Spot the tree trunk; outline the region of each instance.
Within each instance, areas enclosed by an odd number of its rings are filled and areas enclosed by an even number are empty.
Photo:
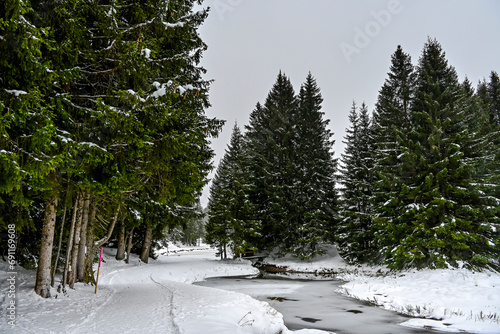
[[[59,237],[57,254],[56,255],[54,267],[52,271],[51,278],[51,286],[54,287],[55,275],[57,271],[58,265],[58,261],[59,259],[63,236],[64,227],[66,216],[67,210],[67,206],[65,205],[62,219],[61,224],[60,234]]]
[[[68,274],[69,270],[70,262],[70,257],[73,245],[74,230],[76,222],[77,216],[78,205],[79,199],[79,195],[77,195],[73,209],[72,220],[69,237],[68,244],[66,252],[66,262],[63,277],[63,287],[65,287],[69,280]]]
[[[116,260],[123,260],[125,257],[125,223],[124,219],[123,219],[120,227],[118,241],[116,257]]]
[[[77,258],[76,269],[76,275],[77,273],[76,281],[81,282],[83,281],[85,264],[85,257],[87,249],[86,245],[87,233],[87,229],[89,218],[89,212],[90,196],[89,192],[84,193],[83,207],[82,220],[82,224],[80,232],[80,239]]]
[[[97,209],[97,205],[94,198],[90,204],[90,215],[88,224],[87,229],[87,244],[86,242],[87,251],[85,261],[85,265],[84,282],[87,283],[95,282],[94,274],[93,269],[93,261],[96,254],[96,248],[94,240],[94,224],[96,216]]]
[[[152,228],[148,227],[146,228],[146,232],[143,240],[142,251],[141,250],[140,260],[145,263],[148,263],[149,256],[152,238]]]
[[[82,213],[83,213],[81,209],[83,205],[83,200],[80,195],[78,203],[78,210],[74,233],[74,240],[69,270],[69,281],[68,283],[70,288],[73,289],[76,281],[77,260],[80,242],[80,234],[82,222]]]
[[[127,252],[126,263],[129,264],[130,257],[132,245],[133,232],[135,227],[133,228],[132,228],[130,232],[129,231],[127,246]]]
[[[52,254],[52,250],[54,237],[56,217],[57,195],[54,194],[46,203],[45,214],[42,231],[41,244],[38,267],[35,285],[35,292],[43,298],[50,298],[50,288],[51,278],[50,271]]]

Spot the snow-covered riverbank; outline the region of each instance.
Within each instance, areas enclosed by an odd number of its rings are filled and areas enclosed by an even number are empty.
[[[476,272],[464,269],[432,270],[411,270],[399,272],[390,272],[387,268],[363,266],[357,267],[350,267],[343,262],[333,248],[325,255],[312,261],[298,262],[290,258],[277,260],[273,262],[297,271],[326,272],[332,270],[340,272],[335,277],[347,282],[338,289],[342,294],[378,305],[386,309],[415,317],[402,325],[418,328],[426,327],[446,332],[460,332],[496,334],[500,333],[500,274],[492,271]]]
[[[213,334],[256,333],[263,334],[291,333],[284,325],[282,315],[265,302],[258,301],[243,294],[197,286],[190,284],[209,277],[247,275],[257,274],[257,270],[246,261],[220,261],[215,258],[215,251],[205,247],[189,248],[170,248],[171,252],[145,265],[134,256],[130,265],[114,260],[114,250],[105,248],[105,261],[101,267],[98,293],[94,295],[94,287],[78,283],[75,290],[69,290],[67,295],[53,290],[51,299],[42,299],[33,292],[35,271],[18,268],[16,276],[16,318],[14,327],[7,323],[7,274],[5,262],[0,262],[2,289],[2,319],[0,323],[0,333],[134,333],[143,332],[154,333]],[[377,269],[359,267],[356,273],[338,258],[330,254],[313,262],[300,262],[293,260],[283,260],[280,264],[303,270],[344,269],[341,279],[350,280],[341,287],[342,292],[357,298],[376,302],[388,309],[418,311],[417,315],[443,319],[443,321],[416,319],[408,321],[408,326],[431,326],[450,331],[464,330],[480,333],[500,333],[500,327],[497,316],[500,312],[500,276],[495,273],[473,273],[461,270],[451,271],[419,271],[381,277],[375,276]],[[327,333],[321,331],[305,329],[293,333]]]

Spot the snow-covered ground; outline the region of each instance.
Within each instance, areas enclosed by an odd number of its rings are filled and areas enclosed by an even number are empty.
[[[7,264],[0,261],[2,292],[0,333],[131,333],[193,334],[256,333],[262,334],[291,333],[284,325],[282,315],[272,308],[267,303],[258,301],[243,294],[196,286],[190,284],[208,277],[257,274],[257,270],[250,265],[249,261],[220,261],[216,259],[214,250],[203,247],[184,249],[175,249],[171,246],[169,255],[160,255],[157,261],[150,259],[149,264],[140,263],[137,256],[133,256],[129,265],[114,260],[115,249],[105,249],[104,256],[105,261],[101,266],[98,290],[94,295],[94,287],[79,283],[65,295],[53,289],[51,299],[42,299],[33,292],[35,271],[18,268],[16,276],[16,318],[14,327],[7,323],[8,285]],[[293,333],[307,334],[312,333],[326,333],[313,330],[301,330]]]
[[[149,333],[216,334],[256,333],[263,334],[292,333],[284,325],[282,315],[265,302],[257,301],[244,294],[194,285],[190,283],[212,277],[256,274],[256,269],[250,266],[248,261],[220,261],[215,258],[215,251],[204,247],[174,249],[171,245],[169,255],[160,255],[157,261],[151,259],[149,264],[140,263],[137,257],[133,257],[129,265],[114,260],[114,249],[105,249],[104,262],[101,267],[98,292],[94,295],[94,287],[79,283],[65,295],[53,289],[51,299],[42,299],[33,292],[35,271],[18,268],[16,276],[16,318],[14,327],[7,323],[9,292],[7,269],[5,262],[0,261],[1,297],[2,303],[1,310],[0,333]],[[413,319],[404,324],[410,326],[430,326],[449,331],[464,330],[477,333],[500,333],[499,317],[500,313],[500,275],[492,272],[474,273],[465,270],[433,271],[412,271],[384,276],[376,276],[378,268],[354,268],[346,266],[336,255],[331,253],[313,262],[301,262],[291,259],[284,259],[278,264],[305,271],[332,269],[343,271],[339,277],[347,281],[340,291],[356,298],[372,301],[386,308],[441,320]],[[323,331],[304,329],[293,333],[328,333]]]
[[[496,273],[489,272],[477,273],[462,269],[454,270],[435,270],[407,271],[403,273],[391,274],[387,276],[378,276],[358,274],[344,274],[341,278],[351,281],[342,287],[342,292],[362,300],[370,301],[387,309],[417,317],[402,324],[411,327],[431,327],[442,331],[453,332],[467,331],[473,333],[500,333],[500,276]]]
[[[339,292],[351,297],[376,304],[384,308],[414,317],[402,325],[417,328],[431,328],[446,332],[459,332],[464,331],[472,333],[500,334],[500,273],[490,271],[476,272],[464,269],[432,270],[411,270],[400,272],[392,272],[383,267],[351,267],[345,264],[333,248],[323,256],[312,261],[307,261],[299,263],[290,258],[275,260],[274,263],[299,271],[329,272],[332,268],[340,273],[335,277],[348,282],[340,287]]]

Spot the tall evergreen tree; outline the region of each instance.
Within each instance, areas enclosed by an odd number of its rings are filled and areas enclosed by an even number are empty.
[[[410,265],[418,267],[444,267],[448,265],[457,265],[460,260],[472,264],[484,265],[484,257],[490,257],[494,252],[495,246],[490,237],[491,226],[486,223],[491,217],[484,198],[472,179],[474,167],[473,162],[465,155],[464,149],[473,140],[464,121],[466,109],[463,92],[458,81],[455,70],[449,65],[439,43],[430,39],[424,47],[417,71],[417,85],[415,97],[412,106],[412,130],[409,134],[407,142],[402,147],[403,174],[411,176],[404,181],[399,198],[402,204],[399,218],[393,222],[387,222],[387,237],[393,239],[384,245],[389,262],[396,267],[404,267]]]
[[[341,157],[341,172],[340,183],[342,187],[342,202],[340,214],[342,218],[339,231],[339,251],[348,261],[355,262],[372,260],[374,255],[374,232],[372,224],[373,210],[371,201],[373,194],[373,144],[371,124],[367,106],[363,103],[359,111],[359,113],[354,101],[349,116],[350,128],[346,129],[345,143],[346,147]]]
[[[321,110],[323,99],[316,82],[311,73],[309,73],[305,82],[301,87],[298,98],[298,107],[295,125],[296,136],[295,141],[294,160],[295,178],[293,196],[295,211],[295,244],[292,251],[299,256],[305,258],[313,256],[318,251],[315,245],[328,239],[332,240],[336,226],[338,206],[335,179],[337,161],[333,157],[332,147],[334,143],[331,131],[327,128],[329,121],[324,119],[324,114]]]
[[[208,206],[209,212],[209,220],[206,227],[207,233],[206,237],[207,241],[223,249],[228,245],[232,248],[233,254],[237,255],[248,250],[254,249],[254,240],[260,236],[260,227],[258,221],[253,219],[252,209],[252,205],[248,198],[249,194],[248,175],[248,163],[245,151],[244,138],[237,124],[234,125],[230,143],[222,160],[218,168],[210,190],[210,197]]]
[[[143,194],[139,208],[157,218],[157,211],[164,211],[161,220],[179,221],[173,218],[181,210],[192,208],[206,181],[213,153],[209,146],[209,138],[218,134],[223,122],[206,117],[203,110],[209,106],[208,95],[209,82],[201,77],[205,71],[198,63],[206,46],[196,31],[207,16],[207,10],[191,11],[196,0],[182,1],[151,0],[140,3],[119,0],[96,4],[72,0],[64,2],[44,1],[30,2],[10,0],[0,9],[3,58],[0,62],[2,77],[0,97],[1,123],[0,154],[0,216],[16,222],[19,230],[29,224],[41,232],[43,242],[40,255],[40,279],[35,288],[40,295],[48,296],[47,276],[50,271],[53,233],[58,202],[68,205],[75,193],[81,193],[89,200],[75,202],[74,213],[89,205],[114,218],[107,228],[85,223],[71,235],[67,250],[72,260],[81,262],[81,250],[88,250],[86,262],[92,264],[93,249],[96,243],[104,242],[110,237],[121,205],[133,205],[138,193]],[[145,219],[141,222],[154,221],[149,228],[163,229],[156,219]],[[105,201],[104,205],[91,205],[97,198]],[[86,208],[82,217],[92,216]],[[85,237],[88,232],[89,242],[85,245]]]
[[[336,218],[337,198],[335,187],[335,178],[336,162],[332,157],[331,149],[333,145],[332,134],[327,128],[328,120],[324,120],[321,110],[322,96],[314,79],[310,73],[296,97],[289,79],[280,72],[274,85],[268,95],[264,104],[258,104],[250,116],[250,122],[246,133],[249,161],[249,169],[251,185],[250,200],[255,206],[256,219],[262,221],[262,236],[260,248],[269,248],[278,247],[281,253],[289,252],[301,258],[308,258],[321,251],[316,247],[318,243],[332,237]]]
[[[262,240],[259,248],[267,248],[280,245],[287,247],[293,244],[292,238],[286,233],[293,225],[290,210],[293,205],[292,192],[294,177],[293,160],[294,150],[293,143],[296,139],[294,131],[294,116],[297,106],[297,102],[291,82],[285,75],[280,72],[263,105],[258,104],[256,110],[252,113],[249,126],[247,126],[248,151],[250,166],[251,183],[253,188],[250,197],[258,212],[258,219],[262,221]]]
[[[205,241],[210,244],[218,248],[221,260],[227,258],[227,249],[230,243],[230,211],[224,206],[228,201],[228,199],[224,197],[224,183],[226,175],[224,175],[227,169],[222,158],[218,166],[210,187],[210,191],[208,208],[209,212],[209,219],[205,227],[206,231]]]
[[[490,81],[488,84],[488,93],[491,101],[490,108],[490,115],[492,122],[496,122],[500,126],[500,78],[496,71],[492,71],[490,75]]]
[[[58,171],[64,167],[63,162],[68,143],[65,129],[60,121],[64,117],[65,111],[62,107],[61,102],[64,92],[60,89],[68,79],[76,74],[67,70],[65,61],[55,56],[62,47],[58,47],[58,32],[49,18],[55,16],[60,18],[59,22],[64,22],[65,17],[61,16],[70,5],[65,4],[55,9],[43,0],[32,5],[28,2],[12,0],[5,2],[0,11],[0,34],[2,38],[0,46],[3,57],[0,63],[1,82],[0,101],[1,120],[0,131],[1,135],[0,144],[0,208],[2,219],[7,218],[10,223],[14,222],[20,234],[27,225],[41,232],[39,261],[35,290],[42,297],[50,297],[50,270],[56,212],[61,182]],[[33,214],[37,202],[44,203],[42,211],[43,221],[37,221],[38,214]],[[71,58],[71,52],[66,57]]]
[[[384,226],[387,221],[392,222],[399,216],[400,204],[398,197],[401,185],[400,179],[405,177],[400,168],[401,143],[405,141],[411,127],[411,109],[415,87],[415,76],[414,67],[411,62],[411,58],[399,45],[391,58],[391,66],[388,76],[380,90],[373,117],[374,154],[375,158],[374,171],[374,193],[373,202],[375,214],[375,223],[381,225],[378,234],[384,234]]]

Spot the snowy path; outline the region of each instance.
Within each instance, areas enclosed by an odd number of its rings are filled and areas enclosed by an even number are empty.
[[[70,333],[79,334],[94,332],[119,333],[142,333],[145,329],[153,333],[168,333],[177,334],[200,333],[201,327],[203,333],[253,333],[252,327],[258,328],[267,327],[268,333],[275,333],[284,328],[281,315],[269,307],[244,295],[197,287],[190,285],[193,281],[202,279],[207,276],[218,276],[238,272],[246,274],[255,272],[247,263],[232,265],[224,265],[215,260],[213,251],[197,251],[195,255],[186,254],[179,256],[161,257],[159,261],[117,270],[104,274],[100,281],[100,288],[112,291],[111,297],[98,309],[93,310],[91,315]],[[264,321],[268,323],[257,324],[256,321]]]
[[[163,284],[154,280],[154,273],[162,269],[157,265],[145,267],[133,267],[124,272],[120,269],[102,277],[100,287],[112,291],[111,297],[100,307],[92,312],[84,323],[78,325],[71,333],[79,334],[103,332],[110,333],[139,333],[144,330],[146,323],[148,328],[153,328],[159,332],[176,334],[180,333],[172,318],[172,307],[173,291]]]
[[[52,291],[52,296],[57,298],[43,299],[33,293],[33,272],[19,268],[18,316],[15,326],[9,326],[3,320],[0,324],[0,333],[21,333],[25,334],[62,333],[76,334],[91,333],[121,333],[204,334],[223,334],[254,333],[262,334],[291,333],[284,325],[282,315],[266,303],[254,299],[244,294],[191,285],[195,281],[200,281],[207,277],[255,274],[257,270],[250,266],[248,262],[228,261],[220,261],[215,258],[213,250],[200,249],[169,256],[160,256],[158,260],[146,264],[140,263],[135,256],[129,265],[113,259],[115,250],[106,249],[100,277],[98,294],[94,295],[94,287],[82,284],[75,284],[75,290],[68,290],[68,296]],[[313,330],[302,330],[293,333],[327,333]]]

